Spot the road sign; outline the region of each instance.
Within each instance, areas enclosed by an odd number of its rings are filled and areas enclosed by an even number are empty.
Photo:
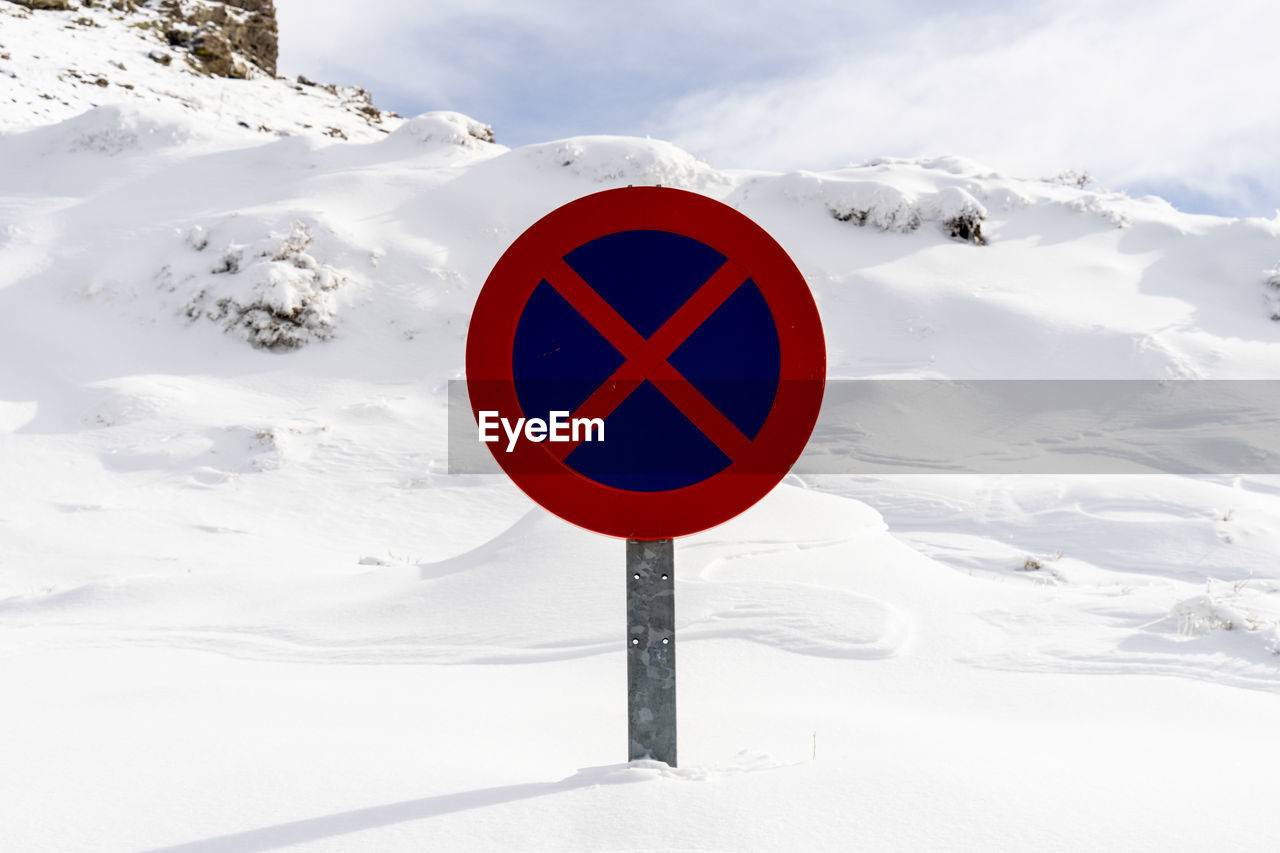
[[[752,221],[726,204],[676,189],[641,187],[605,191],[563,205],[528,228],[499,259],[477,299],[467,340],[467,388],[479,430],[502,467],[530,497],[564,519],[598,532],[627,538],[628,756],[676,763],[674,563],[673,537],[717,525],[751,506],[777,484],[800,455],[816,421],[825,379],[825,347],[820,320],[807,285],[785,251]]]
[[[638,187],[604,191],[568,203],[539,220],[514,241],[495,266],[477,299],[467,339],[467,380],[472,407],[499,464],[531,498],[560,517],[594,531],[630,539],[654,540],[692,533],[719,524],[753,505],[781,480],[805,447],[822,402],[826,349],[820,319],[806,282],[784,250],[760,227],[733,208],[704,196],[672,188]]]

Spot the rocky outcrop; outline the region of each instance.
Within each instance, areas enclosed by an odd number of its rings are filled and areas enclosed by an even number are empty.
[[[271,76],[275,75],[278,56],[278,31],[273,0],[163,0],[158,7],[166,19],[164,34],[172,46],[187,47],[208,73],[218,76],[238,78],[248,77],[252,73],[246,62]]]
[[[109,3],[98,0],[15,0],[18,4],[33,10],[69,11],[74,9],[110,6],[111,10],[127,12],[148,11],[154,16],[144,26],[153,27],[163,34],[171,46],[188,48],[199,69],[216,76],[247,79],[257,71],[275,77],[278,56],[278,30],[273,0],[113,0]]]
[[[23,0],[21,5],[0,0],[0,19],[32,20],[32,31],[58,32],[59,50],[30,50],[21,37],[0,54],[0,80],[19,79],[11,69],[10,52],[41,74],[25,76],[16,86],[4,87],[4,103],[25,106],[28,118],[18,118],[18,111],[0,115],[0,133],[9,123],[28,123],[31,115],[49,121],[68,118],[99,105],[140,101],[179,101],[185,109],[204,110],[212,103],[220,121],[229,100],[235,103],[229,124],[264,133],[315,135],[354,141],[378,138],[369,134],[389,134],[404,122],[397,114],[379,109],[365,89],[317,83],[302,77],[296,83],[277,77],[278,28],[273,0]],[[275,98],[292,106],[279,113],[247,99],[232,98],[239,80],[254,79],[259,86],[270,78]],[[137,49],[139,38],[144,45],[142,70],[124,60]],[[171,69],[172,77],[155,76],[151,62]],[[52,69],[55,84],[42,83]]]

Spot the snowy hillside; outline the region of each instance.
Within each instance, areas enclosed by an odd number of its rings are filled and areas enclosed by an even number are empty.
[[[30,0],[29,5],[0,0],[0,131],[12,131],[69,119],[97,106],[127,105],[176,111],[227,138],[260,144],[263,136],[310,135],[341,139],[374,140],[399,127],[400,117],[378,110],[366,91],[308,80],[288,81],[274,77],[274,65],[265,70],[227,45],[225,58],[214,53],[219,33],[249,15],[235,6],[259,7],[259,0],[245,0],[225,6],[213,0],[84,2],[77,0]],[[196,26],[213,11],[231,19],[232,25]],[[42,5],[72,7],[62,11],[38,8]],[[215,34],[202,42],[194,34]]]
[[[470,307],[495,260],[526,227],[562,203],[610,186],[664,184],[714,196],[755,219],[787,249],[811,285],[824,321],[831,378],[1280,379],[1280,218],[1232,220],[1181,213],[1157,198],[1132,198],[1059,179],[1012,177],[960,158],[874,161],[823,174],[722,171],[663,141],[587,136],[508,150],[481,121],[443,111],[400,121],[349,90],[293,83],[250,69],[247,80],[207,75],[150,25],[161,4],[38,11],[0,0],[0,704],[0,850],[404,850],[1267,849],[1275,844],[1275,718],[1280,709],[1280,477],[792,477],[743,517],[676,543],[681,768],[625,763],[622,543],[575,529],[534,506],[505,478],[447,474],[446,383],[461,378]]]

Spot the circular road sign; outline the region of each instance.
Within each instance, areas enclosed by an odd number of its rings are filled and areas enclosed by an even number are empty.
[[[658,540],[696,532],[726,521],[754,504],[782,479],[803,450],[817,418],[825,380],[825,344],[819,316],[807,284],[785,251],[758,225],[726,204],[691,192],[661,187],[631,187],[600,192],[568,203],[535,222],[502,254],[478,296],[468,332],[466,362],[469,397],[481,433],[501,467],[535,502],[572,523],[610,536]]]

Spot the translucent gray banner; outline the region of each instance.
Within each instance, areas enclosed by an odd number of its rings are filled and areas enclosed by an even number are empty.
[[[1280,380],[829,380],[826,387],[822,409],[808,446],[791,471],[801,474],[1057,474],[1165,474],[1194,475],[1280,474]],[[449,472],[458,474],[501,473],[488,446],[480,441],[464,381],[449,386]]]

